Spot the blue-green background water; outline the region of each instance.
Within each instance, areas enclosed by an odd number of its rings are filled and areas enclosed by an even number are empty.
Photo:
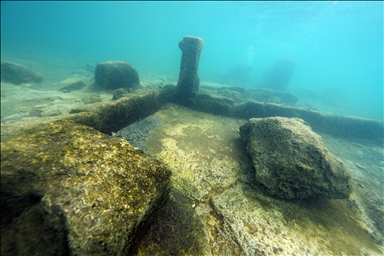
[[[297,65],[287,90],[298,95],[302,103],[315,104],[326,111],[329,105],[343,110],[342,114],[383,120],[383,2],[377,2],[228,2],[7,2],[1,1],[1,55],[24,54],[33,52],[37,56],[42,53],[69,59],[74,58],[94,63],[110,60],[123,60],[129,62],[141,73],[149,73],[178,76],[181,53],[177,43],[187,34],[203,38],[205,45],[200,58],[199,74],[202,83],[206,81],[226,82],[226,75],[229,69],[238,63],[247,63],[253,67],[248,80],[242,84],[250,87],[259,85],[265,71],[279,59],[291,59],[296,61]]]

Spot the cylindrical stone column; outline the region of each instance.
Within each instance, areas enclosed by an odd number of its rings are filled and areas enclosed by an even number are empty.
[[[198,67],[199,62],[200,54],[204,45],[204,41],[200,38],[191,36],[186,36],[179,42],[179,46],[182,52],[182,57],[180,67],[179,79],[177,84],[176,93],[177,99],[181,101],[191,97],[198,92],[199,86]]]

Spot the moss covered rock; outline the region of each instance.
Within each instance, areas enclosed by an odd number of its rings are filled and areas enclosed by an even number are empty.
[[[121,88],[130,89],[136,89],[140,87],[139,75],[135,68],[130,65],[130,64],[123,61],[108,61],[106,62],[98,63],[95,68],[95,82],[94,86],[99,89],[108,90],[113,90]]]
[[[330,198],[343,199],[347,198],[351,192],[350,176],[349,172],[342,161],[338,158],[330,153],[325,147],[320,136],[313,132],[309,126],[302,119],[294,118],[271,117],[269,118],[253,118],[240,127],[240,132],[243,139],[246,143],[247,151],[252,158],[252,162],[256,172],[256,180],[265,186],[271,194],[283,198],[304,198],[324,196]]]
[[[219,115],[229,115],[230,111],[234,104],[234,101],[230,98],[219,96],[213,94],[203,93],[199,93],[193,98],[191,98],[188,106],[196,110],[214,114]]]
[[[133,255],[210,255],[209,242],[208,236],[202,221],[196,213],[194,208],[195,206],[188,197],[176,188],[172,188],[170,192],[170,197],[166,204],[156,216],[148,232],[140,242],[137,252]]]
[[[298,97],[288,92],[284,91],[275,90],[266,88],[250,88],[252,89],[248,89],[246,94],[246,98],[255,100],[261,102],[265,102],[281,104],[294,104],[298,101]]]
[[[38,132],[22,135],[2,143],[1,162],[1,217],[2,227],[1,248],[2,254],[15,253],[11,255],[66,255],[126,255],[133,250],[133,246],[141,236],[153,213],[158,211],[167,197],[170,171],[157,161],[146,156],[143,152],[135,150],[129,143],[122,139],[113,138],[86,126],[78,125],[68,121],[57,121],[42,127]]]
[[[36,83],[40,83],[44,80],[41,74],[25,66],[19,64],[8,62],[1,62],[1,81],[12,83],[18,85],[25,83],[30,83],[32,82]]]

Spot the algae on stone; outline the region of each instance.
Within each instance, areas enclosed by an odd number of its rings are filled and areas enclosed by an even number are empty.
[[[313,132],[310,127],[302,119],[278,117],[271,117],[267,118],[252,118],[240,127],[240,132],[242,137],[246,144],[246,149],[252,160],[257,181],[267,188],[268,192],[277,197],[290,199],[295,198],[323,197],[342,199],[346,199],[351,192],[350,175],[348,170],[340,159],[329,152],[325,147],[320,136]]]
[[[2,143],[1,162],[1,207],[2,230],[2,252],[12,251],[21,252],[25,255],[31,255],[45,250],[46,244],[41,242],[48,237],[56,237],[57,242],[54,254],[66,251],[74,255],[124,255],[134,249],[135,241],[138,240],[152,213],[158,211],[167,197],[170,172],[157,161],[136,150],[124,140],[110,137],[88,127],[61,120],[42,127],[38,132],[21,136]],[[19,242],[25,240],[27,234],[17,231],[20,222],[25,226],[32,226],[37,215],[42,221],[36,228],[35,236],[29,240],[34,246]]]
[[[172,188],[170,192],[170,198],[154,218],[155,218],[147,233],[140,242],[138,248],[137,255],[207,255],[207,256],[211,255],[208,237],[206,230],[202,221],[196,213],[194,209],[194,205],[190,198],[176,188]]]
[[[360,223],[359,216],[349,209],[351,202],[344,200],[329,200],[317,202],[306,202],[286,201],[269,197],[255,184],[250,161],[239,139],[238,128],[243,120],[215,116],[172,105],[168,105],[154,115],[162,118],[161,126],[149,133],[147,142],[151,152],[172,170],[172,191],[168,201],[161,210],[161,203],[165,196],[159,197],[152,209],[158,210],[158,215],[152,213],[136,230],[136,235],[132,238],[130,252],[138,245],[137,254],[155,253],[169,256],[169,252],[193,255],[250,255],[256,252],[260,254],[283,254],[289,252],[318,252],[322,254],[359,255],[364,254],[370,255],[381,254],[377,243]],[[45,138],[46,132],[38,126],[30,127],[26,121],[7,126],[7,133],[2,128],[2,138],[7,138],[7,150],[1,153],[11,154],[12,164],[29,167],[14,172],[2,166],[2,216],[11,216],[11,218],[2,218],[2,233],[12,240],[2,239],[2,250],[27,255],[36,250],[43,255],[66,255],[71,249],[67,242],[68,231],[67,216],[106,208],[113,199],[119,201],[114,192],[124,192],[109,189],[114,186],[113,177],[124,176],[118,171],[114,172],[100,161],[82,163],[82,152],[87,155],[86,160],[102,157],[111,162],[115,154],[111,147],[116,146],[117,140],[91,130],[92,135],[85,141],[80,140],[76,129],[71,132],[59,132],[51,138],[67,138],[72,136],[78,148],[73,154],[68,150],[55,150],[61,160],[57,163],[44,156],[59,147],[49,148],[62,140]],[[155,90],[140,94],[133,94],[113,102],[92,104],[62,119],[89,126],[109,134],[155,112],[173,97],[173,88],[165,88],[161,91]],[[276,104],[253,103],[236,105],[228,109],[242,117],[275,115],[298,116],[326,131],[334,131],[340,123],[342,127],[339,133],[352,126],[354,135],[362,127],[370,127],[369,139],[382,138],[382,123],[329,116],[317,112],[296,108],[285,108]],[[119,215],[123,218],[126,214],[118,208],[104,213],[107,218],[118,218],[111,221],[112,226],[120,224]],[[88,175],[80,168],[76,168],[76,163],[97,167],[107,172],[95,172],[96,176]],[[30,149],[14,151],[10,149],[19,146],[46,149],[46,154],[29,154]],[[89,194],[84,194],[84,188],[94,194],[101,193],[106,200],[89,205],[91,198]],[[48,183],[41,178],[53,162],[57,170]],[[65,204],[70,185],[77,198],[84,198],[84,202],[74,200],[69,206]],[[84,177],[90,176],[90,181],[113,173],[112,178],[102,178],[102,187],[90,182]],[[102,242],[94,247],[98,255],[108,255],[103,246]],[[94,227],[91,231],[108,237],[111,231]],[[122,244],[128,237],[124,235],[115,235],[115,242]],[[72,176],[67,178],[64,169],[57,166],[64,166]],[[17,138],[13,132],[21,133],[24,128],[24,136]],[[169,247],[174,237],[177,248]],[[57,118],[40,118],[45,122]],[[71,223],[81,219],[75,215]],[[133,151],[135,156],[142,154],[137,151]],[[81,236],[85,233],[75,228]],[[60,203],[53,198],[64,199]],[[153,224],[145,228],[147,221]],[[18,163],[19,159],[30,160]],[[104,195],[106,191],[113,191],[108,195]],[[96,221],[95,215],[88,215]],[[136,217],[128,212],[128,217]],[[89,219],[83,218],[86,225]],[[280,243],[278,239],[287,239]],[[75,183],[77,176],[80,183]],[[35,171],[29,171],[33,166]],[[186,225],[186,230],[180,230]],[[10,226],[13,217],[14,223]]]
[[[173,173],[172,178],[172,187],[189,198],[188,203],[179,203],[181,211],[189,211],[192,207],[203,224],[208,237],[209,249],[197,255],[304,255],[309,253],[325,255],[338,254],[342,255],[375,254],[381,250],[364,227],[360,227],[359,222],[354,219],[359,217],[348,208],[348,200],[335,199],[309,202],[292,200],[287,201],[268,196],[255,182],[252,164],[241,142],[237,129],[243,120],[219,117],[195,111],[175,105],[167,105],[153,116],[161,119],[161,125],[151,132],[147,141],[149,149],[157,158],[165,163]],[[159,255],[169,255],[170,250],[164,250],[164,243],[150,236],[146,237],[139,247],[139,256],[157,247]],[[157,237],[175,237],[181,233],[178,225],[173,229],[156,230]],[[177,250],[193,256],[190,249],[197,247],[179,246],[190,239],[187,237],[186,241],[177,241]],[[200,243],[199,248],[206,248],[206,242],[195,239],[191,244]],[[178,217],[168,216],[170,222]],[[154,219],[154,225],[161,226],[156,222],[162,220]],[[198,227],[192,234],[200,232]],[[144,245],[148,245],[147,251]]]

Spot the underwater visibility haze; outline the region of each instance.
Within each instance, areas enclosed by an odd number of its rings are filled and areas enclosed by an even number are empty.
[[[68,1],[1,1],[1,238],[0,255],[384,255],[384,224],[383,31],[383,1],[375,1]]]
[[[272,67],[277,60],[284,59],[293,60],[296,64],[287,90],[299,96],[299,102],[313,108],[337,114],[383,120],[383,1],[323,1],[219,2],[167,2],[163,1],[123,2],[72,2],[62,1],[25,2],[1,1],[1,49],[2,59],[12,56],[49,56],[48,58],[62,58],[93,63],[110,60],[120,60],[128,62],[141,73],[147,73],[178,76],[181,52],[177,43],[186,35],[198,36],[206,42],[200,58],[199,73],[201,81],[215,81],[250,87],[262,87],[263,78],[268,69]]]

